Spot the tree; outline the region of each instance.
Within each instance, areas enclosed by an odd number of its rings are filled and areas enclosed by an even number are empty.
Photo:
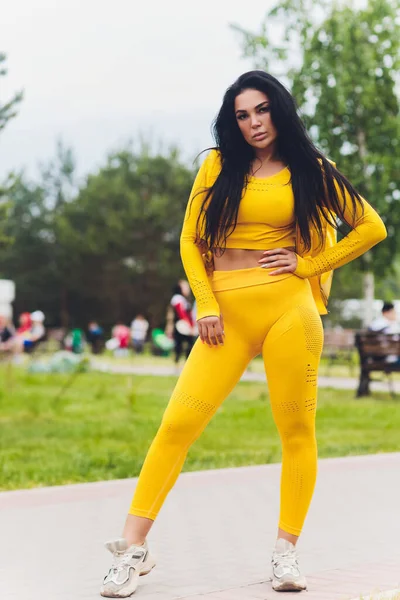
[[[6,221],[9,208],[9,205],[5,197],[6,190],[11,183],[9,178],[2,186],[0,183],[0,248],[3,248],[11,242],[11,238],[5,234],[3,225]],[[16,116],[16,106],[22,101],[23,93],[19,92],[14,95],[11,99],[4,104],[0,103],[0,132],[3,130],[10,119]],[[0,52],[0,77],[7,75],[7,70],[2,65],[6,59],[6,55]]]
[[[291,88],[313,139],[323,152],[336,161],[339,168],[377,209],[388,227],[388,240],[363,256],[358,262],[364,274],[364,294],[369,308],[374,295],[374,275],[382,276],[392,269],[398,246],[397,231],[400,224],[400,135],[399,99],[396,93],[397,76],[400,65],[400,6],[398,0],[370,0],[366,8],[360,10],[323,0],[281,0],[267,15],[259,33],[254,34],[235,27],[241,34],[245,54],[254,58],[256,64],[270,70],[273,65],[278,77],[286,67],[287,83]],[[277,29],[277,22],[282,25],[282,41],[274,44],[272,31]],[[370,307],[364,316],[365,323],[371,319]]]
[[[75,179],[75,170],[76,166],[75,159],[72,149],[65,146],[62,141],[58,139],[55,159],[42,166],[41,172],[42,178],[42,186],[45,202],[46,221],[48,225],[48,230],[47,234],[52,246],[52,250],[48,260],[48,269],[52,271],[51,276],[59,295],[59,318],[61,324],[66,330],[69,326],[68,293],[67,279],[69,268],[68,259],[65,255],[65,251],[59,239],[58,219],[63,213],[66,204],[74,200],[78,192],[78,188]]]
[[[153,326],[163,322],[173,283],[183,275],[179,252],[179,240],[183,216],[193,177],[191,170],[181,164],[178,152],[173,149],[166,155],[153,155],[143,146],[138,152],[124,150],[110,156],[106,165],[96,174],[90,175],[74,201],[67,205],[57,222],[58,235],[68,267],[69,309],[83,322],[95,317],[108,326],[120,319],[128,322],[136,312],[146,312]]]
[[[179,240],[183,217],[193,178],[192,170],[183,165],[175,148],[164,154],[153,154],[144,145],[136,151],[125,149],[111,155],[98,173],[90,174],[79,188],[74,179],[74,161],[72,151],[59,143],[55,158],[42,168],[39,182],[30,182],[24,174],[15,175],[6,196],[10,208],[4,224],[5,234],[14,241],[0,252],[0,273],[15,280],[18,291],[16,312],[41,308],[49,325],[85,326],[90,319],[97,319],[108,328],[119,319],[129,322],[136,312],[146,312],[153,326],[163,323],[174,283],[184,275],[179,252]]]
[[[14,177],[5,197],[9,204],[7,219],[4,224],[5,234],[13,241],[0,252],[0,274],[15,281],[18,292],[15,304],[15,309],[17,313],[38,308],[43,309],[47,316],[51,315],[55,301],[54,292],[56,288],[49,263],[51,259],[53,240],[49,232],[49,226],[43,188],[38,184],[29,182],[22,173]]]
[[[64,258],[64,251],[59,242],[56,223],[66,203],[70,202],[77,191],[74,187],[73,177],[74,171],[74,163],[72,151],[58,142],[55,159],[42,167],[41,179],[38,183],[29,181],[23,173],[10,176],[7,189],[2,196],[8,207],[7,216],[3,224],[4,235],[9,243],[5,244],[0,255],[0,272],[15,281],[18,292],[15,307],[17,312],[39,308],[43,310],[49,323],[68,325],[68,311],[66,305],[66,290],[65,283],[67,279],[68,265]]]
[[[10,119],[16,116],[16,109],[17,105],[21,102],[23,98],[23,92],[18,92],[9,100],[4,104],[0,103],[0,131],[3,130]],[[4,53],[0,53],[0,76],[6,76],[7,70],[1,65],[6,61],[6,56]]]

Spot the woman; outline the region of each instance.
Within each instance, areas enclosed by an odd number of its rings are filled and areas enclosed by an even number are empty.
[[[275,78],[261,71],[253,71],[243,75],[227,90],[214,127],[216,145],[204,162],[196,178],[186,212],[181,238],[181,255],[188,279],[197,301],[197,319],[199,337],[179,379],[142,469],[122,537],[105,545],[115,554],[115,561],[104,581],[102,595],[126,597],[135,591],[139,575],[150,571],[155,562],[147,547],[146,537],[166,496],[178,477],[190,446],[200,434],[238,381],[252,358],[263,353],[273,414],[282,442],[281,504],[277,540],[272,557],[272,587],[276,591],[305,590],[306,581],[300,570],[295,546],[302,529],[314,489],[317,467],[315,425],[317,372],[323,343],[323,332],[320,314],[325,314],[332,270],[356,258],[386,237],[386,229],[379,216],[326,157],[314,146],[297,114],[293,97]],[[350,227],[351,232],[336,244],[337,218]]]
[[[189,357],[194,342],[193,335],[193,320],[191,312],[191,306],[188,300],[190,293],[190,287],[187,281],[181,279],[174,288],[173,295],[170,303],[174,312],[174,329],[173,333],[175,356],[175,365],[178,366],[184,347],[186,358]]]

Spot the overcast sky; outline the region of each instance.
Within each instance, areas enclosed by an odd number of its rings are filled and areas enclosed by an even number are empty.
[[[18,117],[8,124],[0,139],[0,178],[10,170],[26,166],[32,174],[37,162],[49,160],[54,153],[56,137],[60,137],[75,149],[80,175],[103,163],[107,153],[142,132],[155,141],[174,142],[182,148],[188,158],[211,143],[210,124],[219,107],[225,89],[239,75],[252,67],[251,63],[241,58],[239,36],[228,27],[233,22],[253,30],[257,29],[274,0],[202,0],[198,2],[179,0],[35,0],[13,0],[2,5],[0,29],[1,50],[7,54],[8,75],[0,79],[0,98],[3,103],[15,91],[24,89],[25,95]]]

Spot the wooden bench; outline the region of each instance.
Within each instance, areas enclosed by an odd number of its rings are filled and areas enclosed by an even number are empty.
[[[354,376],[353,370],[354,366],[353,358],[355,333],[353,329],[324,329],[324,338],[323,357],[327,359],[327,365],[326,376],[329,376],[331,368],[336,362],[342,364],[344,363],[348,366],[351,376]]]
[[[387,359],[390,356],[400,357],[400,334],[389,334],[373,332],[357,332],[355,339],[356,346],[358,350],[360,361],[360,380],[356,396],[359,397],[370,395],[370,374],[375,371],[385,373],[388,377],[389,389],[392,396],[394,396],[393,382],[390,376],[393,372],[400,372],[400,366],[399,362],[388,362]]]

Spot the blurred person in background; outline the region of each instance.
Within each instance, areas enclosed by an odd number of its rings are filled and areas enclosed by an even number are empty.
[[[118,342],[114,350],[114,356],[124,357],[128,355],[129,348],[130,344],[130,329],[122,321],[118,321],[116,325],[112,328],[112,338]]]
[[[23,334],[31,329],[32,322],[31,319],[31,315],[29,312],[25,312],[20,314],[19,319],[19,325],[17,329],[17,334],[19,335]]]
[[[214,124],[215,146],[204,161],[196,177],[185,215],[181,237],[181,255],[186,274],[197,302],[197,321],[199,336],[176,384],[158,430],[145,459],[128,513],[122,537],[107,542],[106,547],[114,554],[114,562],[104,580],[100,594],[107,597],[127,597],[135,591],[140,576],[149,572],[157,563],[148,546],[146,538],[169,492],[178,478],[191,445],[200,435],[239,380],[251,360],[258,354],[263,354],[273,416],[281,438],[282,456],[280,511],[276,543],[272,553],[271,568],[272,588],[277,591],[302,591],[308,586],[299,564],[296,547],[312,499],[317,473],[317,447],[315,431],[318,368],[323,344],[323,330],[320,314],[326,314],[333,270],[358,257],[386,237],[386,229],[379,216],[335,166],[312,142],[298,114],[294,98],[276,78],[262,71],[252,71],[241,76],[227,90]],[[335,231],[345,222],[351,231],[337,243]],[[245,538],[248,562],[254,550]]]
[[[175,365],[178,366],[179,361],[183,352],[185,352],[186,360],[189,356],[194,342],[194,332],[193,328],[194,324],[193,318],[191,310],[192,308],[188,299],[190,296],[190,288],[189,283],[185,280],[180,280],[174,288],[172,297],[170,303],[174,311],[174,329],[173,333],[175,358],[174,359]]]
[[[80,328],[74,328],[64,337],[64,348],[69,351],[75,354],[80,354],[84,352],[86,340],[83,330]]]
[[[46,332],[44,324],[45,316],[43,312],[39,310],[30,313],[29,319],[26,312],[20,315],[25,317],[19,320],[21,324],[17,331],[15,346],[15,351],[17,355],[21,355],[24,352],[28,353],[32,352],[41,341],[45,339]]]
[[[0,353],[10,353],[13,349],[15,341],[16,332],[14,327],[11,322],[9,318],[5,316],[0,314]]]
[[[384,302],[381,312],[381,316],[372,321],[368,329],[371,331],[376,332],[391,334],[395,334],[400,333],[400,326],[394,304],[391,302]]]
[[[132,345],[135,352],[139,354],[143,352],[144,348],[144,344],[147,336],[149,326],[148,322],[142,314],[138,314],[134,319],[131,324],[131,328],[130,329]]]
[[[32,323],[31,328],[29,334],[29,341],[32,346],[36,345],[45,338],[46,333],[44,324],[45,316],[43,312],[39,310],[37,310],[31,313],[31,319]]]
[[[90,321],[88,325],[87,333],[86,338],[91,347],[92,353],[94,354],[98,354],[102,351],[104,343],[104,331],[102,327],[95,321]]]
[[[384,302],[381,312],[381,316],[375,319],[369,326],[368,330],[372,332],[388,334],[400,334],[400,326],[394,304],[391,302]],[[394,354],[393,355],[383,356],[375,356],[373,360],[382,361],[392,364],[400,364],[400,357]]]

